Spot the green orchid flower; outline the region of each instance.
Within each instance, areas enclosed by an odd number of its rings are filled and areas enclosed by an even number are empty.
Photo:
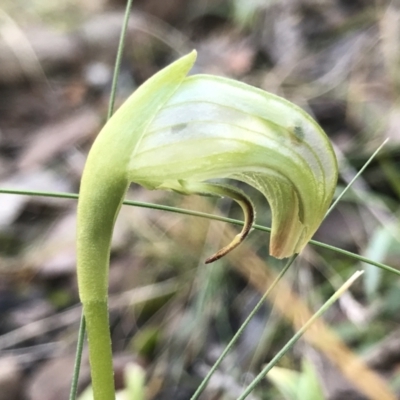
[[[110,245],[114,224],[129,184],[135,182],[149,189],[165,189],[187,194],[198,194],[230,197],[239,203],[244,210],[245,222],[242,232],[227,246],[206,261],[211,262],[221,257],[240,243],[250,231],[254,218],[254,210],[250,199],[241,191],[227,184],[223,185],[207,182],[217,178],[235,179],[249,184],[264,194],[272,211],[272,228],[270,242],[270,254],[278,258],[288,257],[301,251],[318,228],[332,199],[337,179],[337,162],[330,142],[318,124],[303,110],[284,99],[248,85],[224,78],[206,75],[187,76],[196,59],[195,50],[159,72],[134,92],[107,123],[99,134],[90,151],[82,178],[78,210],[78,280],[81,299],[87,324],[94,396],[95,400],[109,400],[114,398],[111,349],[108,328],[107,294]]]

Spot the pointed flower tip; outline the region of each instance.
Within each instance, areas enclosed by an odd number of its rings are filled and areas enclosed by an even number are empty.
[[[193,49],[192,51],[184,56],[177,60],[178,63],[183,63],[184,65],[185,61],[186,61],[192,65],[196,62],[197,58],[197,54],[198,54],[196,49]]]

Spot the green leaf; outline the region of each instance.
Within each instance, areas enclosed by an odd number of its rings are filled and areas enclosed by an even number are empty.
[[[299,372],[287,369],[285,368],[275,367],[270,370],[267,376],[268,380],[270,380],[274,385],[280,392],[286,400],[298,400],[298,389],[300,378],[300,374]]]
[[[145,372],[142,367],[136,364],[131,363],[126,366],[125,371],[126,393],[126,400],[145,400],[146,396],[145,395]]]
[[[298,390],[299,395],[298,396],[299,400],[305,399],[310,400],[324,400],[324,396],[320,382],[318,379],[314,366],[311,362],[306,359],[303,359],[302,366],[302,372],[300,378]]]
[[[302,371],[300,372],[284,368],[275,367],[271,369],[267,376],[267,377],[281,393],[284,396],[285,400],[301,400],[305,399],[310,400],[324,400],[324,397],[321,386],[316,375],[313,365],[308,360],[303,360],[302,367]]]

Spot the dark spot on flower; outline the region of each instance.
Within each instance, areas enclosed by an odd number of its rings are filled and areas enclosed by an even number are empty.
[[[299,125],[295,125],[295,126],[288,129],[292,143],[299,145],[300,144],[303,142],[305,134],[303,128]]]
[[[171,130],[172,135],[173,134],[176,134],[180,132],[186,128],[188,124],[186,123],[182,123],[180,124],[174,125]]]
[[[294,131],[295,134],[297,138],[301,141],[305,140],[304,139],[304,132],[301,126],[295,126]]]

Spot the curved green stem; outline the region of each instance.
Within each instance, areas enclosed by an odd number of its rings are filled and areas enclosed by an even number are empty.
[[[85,318],[89,347],[93,392],[95,400],[112,400],[115,396],[112,361],[111,342],[109,327],[107,298],[108,292],[108,276],[111,239],[116,216],[120,207],[128,185],[124,179],[117,180],[113,177],[107,177],[107,172],[100,164],[91,169],[90,178],[85,178],[89,175],[85,173],[82,179],[80,198],[78,206],[78,230],[77,267],[79,290]],[[93,180],[94,175],[103,178]],[[93,174],[96,168],[98,174]],[[90,162],[86,165],[93,166]]]
[[[79,292],[86,320],[89,345],[89,355],[91,366],[94,400],[111,400],[115,398],[113,378],[111,343],[108,320],[108,277],[111,239],[116,218],[130,182],[128,168],[136,147],[152,118],[149,116],[148,109],[157,112],[176,90],[195,60],[197,53],[193,52],[160,72],[148,83],[141,86],[118,110],[98,135],[89,153],[82,178],[78,204],[77,237],[77,265]],[[171,77],[171,70],[178,72]]]
[[[91,368],[91,375],[94,400],[111,400],[115,398],[114,377],[113,372],[112,353],[111,340],[109,328],[108,307],[108,301],[101,302],[90,302],[83,305],[83,312],[87,321],[86,328],[89,344],[89,357]]]
[[[88,200],[79,202],[78,211],[78,235],[80,239],[78,243],[78,263],[77,267],[80,296],[83,305],[82,316],[74,373],[73,383],[71,389],[71,396],[76,396],[76,386],[79,374],[79,367],[82,350],[82,339],[85,328],[88,335],[93,394],[95,400],[110,400],[115,398],[112,358],[111,336],[109,330],[108,307],[108,268],[111,240],[115,220],[129,183],[125,181],[113,183],[117,193],[110,197],[108,190],[97,192],[90,193],[93,189],[93,175],[86,173],[87,178],[81,182],[81,192],[88,192]],[[117,84],[131,8],[133,0],[128,0],[123,21],[117,53],[110,96],[107,119],[113,115]],[[91,200],[95,193],[101,194],[95,203]],[[99,229],[97,237],[93,237],[93,229]],[[108,179],[112,181],[115,177],[111,174]],[[99,185],[103,185],[100,175]],[[101,207],[93,207],[94,203]],[[105,235],[99,234],[106,231]]]

